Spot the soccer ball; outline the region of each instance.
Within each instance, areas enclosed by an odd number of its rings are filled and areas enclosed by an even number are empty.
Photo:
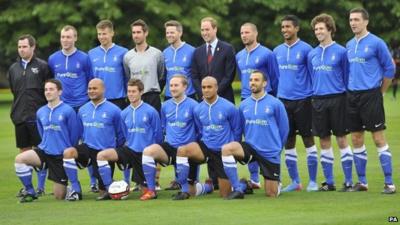
[[[127,199],[128,196],[130,191],[129,186],[124,180],[120,180],[122,181],[114,181],[109,187],[108,192],[111,198],[115,200],[122,200]]]

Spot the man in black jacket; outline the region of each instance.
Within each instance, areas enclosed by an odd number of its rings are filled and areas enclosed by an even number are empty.
[[[11,91],[14,97],[10,116],[15,127],[16,145],[20,150],[20,152],[32,149],[32,148],[40,143],[40,137],[36,125],[36,111],[42,106],[46,104],[46,100],[44,94],[44,84],[46,80],[52,77],[46,62],[34,56],[34,52],[36,45],[34,37],[28,34],[29,35],[23,35],[18,38],[18,52],[19,56],[16,62],[11,65],[8,71],[8,78]],[[44,194],[44,184],[46,177],[46,170],[44,169],[38,172],[38,194]],[[23,195],[23,190],[22,188],[17,197]]]

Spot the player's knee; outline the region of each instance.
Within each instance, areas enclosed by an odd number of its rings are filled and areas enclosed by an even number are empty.
[[[348,147],[348,143],[346,137],[347,136],[339,136],[341,137],[337,137],[337,143],[340,149],[343,149]]]
[[[63,154],[63,158],[68,159],[75,158],[76,153],[77,154],[75,149],[73,148],[69,148],[65,150]]]
[[[223,145],[221,150],[221,154],[224,156],[227,156],[232,155],[232,144],[228,143],[228,144]]]
[[[101,161],[108,160],[107,153],[105,152],[99,152],[97,155],[97,160],[103,160]]]
[[[143,151],[143,155],[144,155],[148,156],[153,157],[155,156],[155,152],[156,152],[153,147],[153,145],[146,147]]]
[[[310,137],[303,137],[303,140],[304,144],[307,148],[313,146],[315,144],[314,139],[314,137],[312,136],[308,136]]]
[[[286,149],[291,149],[295,147],[296,140],[296,136],[289,136],[287,139],[285,146]]]
[[[357,134],[359,133],[355,133],[351,135],[351,139],[354,146],[355,147],[360,147],[364,144],[363,141],[363,135]]]
[[[186,146],[182,146],[178,148],[177,151],[177,156],[183,157],[187,157],[187,148]]]
[[[15,163],[25,163],[24,160],[24,156],[23,158],[22,154],[18,154],[15,158]]]

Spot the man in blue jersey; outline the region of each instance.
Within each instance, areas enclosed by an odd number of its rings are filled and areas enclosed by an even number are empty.
[[[317,149],[314,142],[314,138],[312,132],[312,110],[311,101],[312,89],[311,80],[307,65],[307,55],[313,49],[310,45],[300,40],[297,35],[300,28],[299,25],[300,22],[297,16],[292,15],[288,15],[281,19],[281,31],[284,39],[284,43],[276,47],[274,50],[278,63],[280,76],[279,79],[278,92],[277,96],[284,103],[288,116],[290,129],[287,141],[285,145],[285,161],[292,183],[285,187],[282,191],[286,192],[293,191],[298,191],[302,189],[298,172],[297,164],[296,135],[299,134],[302,138],[307,154],[307,160],[309,176],[309,186],[315,186],[316,180],[318,162],[317,155]]]
[[[19,36],[17,45],[19,58],[18,57],[16,62],[11,65],[8,71],[7,76],[9,83],[11,92],[13,96],[13,100],[10,112],[10,116],[15,128],[16,147],[19,148],[20,153],[31,149],[39,144],[41,140],[37,129],[36,120],[37,122],[36,114],[37,110],[42,106],[46,104],[46,100],[44,94],[44,84],[46,80],[52,77],[52,75],[49,70],[48,65],[45,61],[35,56],[34,52],[36,47],[36,41],[34,37],[29,34]],[[44,190],[47,170],[42,170],[37,173],[38,182],[37,189],[38,196],[44,194]],[[18,192],[17,197],[21,197],[24,190],[23,188]]]
[[[20,200],[20,203],[31,202],[37,199],[37,194],[32,185],[32,167],[39,169],[48,167],[49,173],[48,179],[54,181],[53,192],[56,199],[64,199],[66,193],[67,177],[63,168],[63,150],[77,144],[79,135],[76,113],[70,106],[62,102],[60,98],[62,91],[62,87],[60,81],[54,79],[46,80],[44,91],[48,104],[40,108],[37,112],[37,123],[39,132],[42,140],[38,147],[19,154],[15,160],[15,169],[17,174],[25,188]]]
[[[346,43],[347,55],[349,62],[349,74],[347,103],[347,109],[349,120],[349,128],[351,133],[354,152],[354,161],[359,182],[354,187],[354,191],[368,191],[368,186],[366,176],[367,153],[364,141],[364,136],[365,130],[370,131],[374,142],[378,152],[381,165],[384,175],[384,188],[382,193],[387,194],[391,194],[395,193],[396,189],[392,179],[392,156],[387,142],[384,135],[385,123],[385,116],[383,102],[383,96],[390,84],[395,72],[395,68],[388,48],[384,41],[367,30],[367,26],[369,21],[369,14],[364,8],[355,8],[350,11],[349,22],[355,37]]]
[[[63,92],[61,98],[63,102],[73,107],[76,112],[77,112],[79,108],[89,100],[87,94],[87,86],[92,77],[90,60],[86,53],[76,48],[75,44],[78,34],[76,28],[70,25],[66,25],[61,30],[60,37],[60,41],[62,49],[54,53],[49,57],[48,62],[50,68],[56,79],[60,80],[63,86]],[[98,192],[98,190],[91,166],[87,168],[91,179],[91,190],[94,192]]]
[[[242,101],[251,95],[249,83],[250,76],[253,70],[261,70],[266,76],[267,86],[265,87],[267,92],[275,96],[277,91],[279,75],[278,67],[276,59],[272,51],[266,47],[257,42],[258,31],[255,24],[246,22],[242,25],[240,31],[242,42],[246,47],[236,54],[236,60],[238,69],[238,73],[241,80],[241,97]],[[257,162],[252,162],[247,165],[251,174],[250,180],[254,188],[258,189],[262,185],[260,185],[258,172],[259,168]]]
[[[183,32],[183,28],[181,23],[174,20],[170,20],[164,24],[166,35],[167,40],[170,45],[163,51],[165,63],[166,73],[165,80],[166,78],[165,99],[166,100],[173,98],[169,89],[169,82],[174,75],[178,74],[186,76],[187,80],[186,96],[190,97],[195,99],[195,90],[192,82],[191,67],[192,62],[192,58],[195,48],[189,44],[181,40]]]
[[[123,60],[124,55],[128,50],[123,47],[113,43],[114,29],[113,23],[109,20],[101,20],[96,26],[97,36],[101,46],[94,48],[88,52],[94,77],[102,79],[105,86],[105,98],[119,107],[121,110],[125,109],[128,104],[126,98],[126,88],[127,78],[124,71]],[[128,169],[124,171],[125,182],[130,183],[130,170]],[[96,186],[91,185],[93,189]],[[94,180],[91,180],[92,185]]]
[[[241,138],[241,131],[239,113],[232,103],[218,95],[218,84],[216,78],[207,75],[202,81],[201,85],[202,89],[202,93],[204,100],[195,108],[194,115],[199,128],[201,137],[199,142],[192,142],[179,148],[177,154],[177,168],[178,180],[183,183],[189,175],[189,162],[198,164],[207,163],[210,169],[214,171],[218,179],[219,191],[221,197],[227,197],[231,190],[231,185],[224,171],[221,156],[221,149],[224,144],[234,141],[239,141]]]
[[[115,105],[104,98],[104,92],[105,90],[103,80],[95,78],[88,83],[88,95],[91,100],[80,108],[78,114],[78,121],[80,126],[83,127],[82,138],[82,143],[74,147],[69,148],[64,151],[63,164],[66,173],[71,184],[71,189],[66,197],[66,201],[76,201],[82,199],[82,192],[79,180],[78,179],[78,168],[83,168],[92,165],[95,177],[98,179],[100,192],[98,199],[102,200],[108,196],[106,188],[99,174],[97,160],[97,154],[104,149],[115,148],[122,145],[125,141],[123,135],[121,125],[121,110]]]
[[[122,128],[126,141],[125,145],[117,148],[110,148],[100,152],[97,156],[97,163],[99,168],[99,172],[103,181],[106,190],[112,182],[112,173],[109,162],[117,162],[117,164],[120,169],[133,168],[134,170],[136,181],[140,185],[143,192],[143,196],[154,193],[153,199],[157,197],[155,193],[155,182],[146,182],[144,170],[142,168],[142,151],[148,146],[162,141],[162,135],[159,114],[152,106],[142,101],[141,97],[143,93],[144,87],[143,83],[138,79],[131,79],[128,81],[127,92],[130,105],[125,109],[121,113]],[[110,197],[106,191],[101,199],[102,200],[110,199]],[[155,176],[155,171],[153,175]]]
[[[244,195],[246,184],[238,180],[236,159],[242,164],[246,164],[254,161],[260,165],[261,172],[265,180],[264,186],[266,195],[270,197],[277,197],[279,193],[280,165],[280,156],[289,131],[289,126],[287,114],[283,103],[274,97],[266,93],[265,88],[267,86],[266,75],[261,71],[255,70],[251,73],[249,81],[252,95],[241,103],[239,109],[241,118],[241,122],[244,132],[245,142],[240,142],[234,141],[224,145],[222,148],[222,160],[225,172],[231,183],[233,190],[227,197],[228,200],[233,199],[243,199]]]
[[[333,172],[334,156],[331,141],[331,135],[336,136],[337,143],[340,150],[342,167],[344,173],[345,181],[343,185],[342,191],[352,191],[352,174],[353,154],[345,136],[350,132],[348,132],[346,120],[346,87],[348,79],[348,69],[347,50],[332,39],[336,31],[335,22],[331,16],[327,14],[320,14],[311,20],[311,26],[320,44],[309,53],[308,58],[309,68],[311,76],[313,89],[312,104],[313,133],[320,138],[321,155],[320,159],[323,171],[325,177],[325,181],[319,189],[321,191],[332,191],[336,190]],[[307,191],[317,191],[318,187],[316,183],[308,187]]]
[[[103,80],[106,88],[105,94],[105,98],[109,101],[115,104],[122,110],[128,105],[126,98],[126,88],[127,78],[125,75],[123,64],[123,58],[128,49],[114,43],[113,44],[114,30],[113,23],[109,20],[102,20],[96,25],[97,35],[100,45],[97,47],[92,49],[88,52],[94,77],[99,78]]]

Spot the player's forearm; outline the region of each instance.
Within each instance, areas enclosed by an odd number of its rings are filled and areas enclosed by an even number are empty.
[[[384,94],[386,92],[390,85],[392,80],[391,78],[387,78],[385,76],[382,82],[381,89],[382,94]]]

